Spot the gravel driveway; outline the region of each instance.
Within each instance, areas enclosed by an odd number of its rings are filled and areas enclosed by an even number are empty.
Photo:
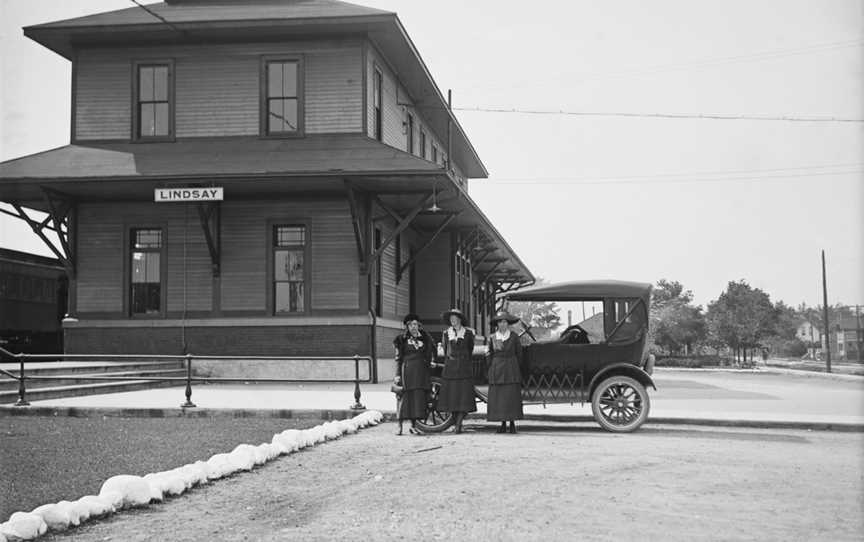
[[[519,435],[496,435],[491,428],[476,423],[465,435],[393,436],[393,423],[383,425],[279,459],[257,470],[196,489],[167,503],[120,514],[46,540],[115,541],[162,540],[433,540],[475,539],[488,540],[608,540],[619,537],[653,540],[729,539],[742,540],[861,540],[864,524],[859,513],[864,507],[863,434],[845,433],[647,426],[633,435],[603,433],[590,424],[526,424]]]

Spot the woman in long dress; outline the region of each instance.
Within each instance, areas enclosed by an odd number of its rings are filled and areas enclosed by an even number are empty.
[[[487,421],[501,421],[498,433],[506,433],[508,420],[510,433],[516,433],[515,420],[524,418],[521,394],[521,380],[520,363],[522,356],[522,348],[519,337],[509,329],[509,325],[518,322],[517,318],[505,312],[499,312],[489,321],[496,331],[489,337],[487,356],[489,363],[488,375],[489,387],[487,410]]]
[[[455,433],[461,433],[463,429],[463,421],[467,413],[476,411],[474,392],[472,355],[474,346],[475,334],[471,328],[465,327],[466,319],[462,312],[457,309],[452,309],[444,313],[443,318],[451,325],[443,332],[442,341],[444,348],[444,368],[442,374],[443,381],[438,401],[438,410],[442,412],[451,412],[455,417]]]
[[[410,420],[411,426],[408,431],[412,434],[420,434],[415,422],[426,417],[427,397],[431,388],[430,373],[430,365],[434,359],[435,351],[435,343],[430,334],[422,329],[419,316],[411,312],[403,318],[404,331],[394,339],[396,371],[393,383],[403,388],[397,404],[398,429],[396,434],[402,435],[404,420]]]

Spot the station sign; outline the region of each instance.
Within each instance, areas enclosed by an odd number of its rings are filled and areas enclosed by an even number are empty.
[[[222,201],[224,198],[223,187],[173,187],[171,188],[157,188],[154,190],[155,194],[155,202],[193,202]]]

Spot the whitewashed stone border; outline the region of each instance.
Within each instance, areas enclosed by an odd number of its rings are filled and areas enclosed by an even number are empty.
[[[306,430],[290,429],[274,435],[271,442],[258,445],[241,444],[229,453],[215,454],[206,461],[200,461],[167,471],[148,474],[142,477],[130,475],[113,476],[104,482],[98,495],[85,496],[75,501],[65,501],[40,506],[29,512],[15,512],[0,527],[0,542],[9,542],[34,539],[50,531],[60,532],[88,521],[106,516],[127,508],[145,506],[153,502],[162,502],[166,497],[179,495],[196,486],[243,471],[248,471],[278,457],[330,440],[335,440],[346,434],[356,433],[360,428],[378,424],[384,417],[379,411],[366,411],[354,418],[324,423]]]

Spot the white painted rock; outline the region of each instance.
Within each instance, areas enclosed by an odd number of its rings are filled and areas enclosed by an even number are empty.
[[[0,524],[0,532],[8,541],[29,540],[35,539],[45,533],[48,527],[41,515],[25,512],[15,512],[10,517],[7,522]]]
[[[141,477],[130,475],[119,475],[110,478],[104,482],[100,490],[100,495],[116,492],[122,494],[122,502],[121,507],[133,507],[147,505],[150,501],[153,493],[149,483]]]
[[[255,464],[255,454],[254,447],[248,444],[240,444],[229,455],[229,462],[230,462],[234,472],[242,470],[247,471],[251,470]]]
[[[48,529],[54,531],[63,531],[72,526],[76,526],[80,524],[80,516],[78,512],[69,501],[61,501],[61,502],[42,505],[33,510],[32,513],[41,516],[46,524]]]
[[[105,516],[115,512],[115,508],[111,501],[101,496],[90,495],[88,496],[82,497],[76,501],[79,507],[87,511],[88,515],[88,518],[97,518]]]
[[[206,463],[208,467],[208,479],[212,480],[222,478],[236,472],[230,460],[230,454],[226,453],[221,453],[213,455]]]

